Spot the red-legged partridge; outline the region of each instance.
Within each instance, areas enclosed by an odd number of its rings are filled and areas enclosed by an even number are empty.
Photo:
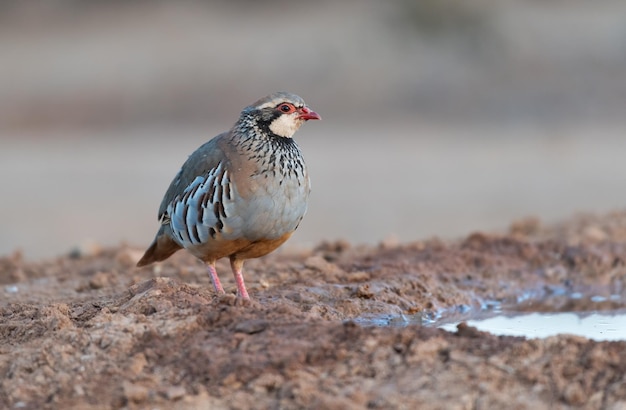
[[[249,299],[242,273],[244,260],[263,256],[274,250],[287,240],[297,228],[306,211],[310,188],[308,172],[300,150],[292,137],[305,121],[320,119],[319,115],[307,107],[299,96],[285,92],[276,92],[245,108],[232,129],[210,140],[191,154],[171,183],[161,203],[158,215],[161,225],[153,242],[136,266],[142,266],[164,260],[183,247],[207,264],[214,288],[219,293],[225,293],[215,269],[215,260],[229,256],[240,297]]]

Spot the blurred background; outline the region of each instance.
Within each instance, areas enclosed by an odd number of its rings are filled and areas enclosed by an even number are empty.
[[[324,119],[306,124],[296,136],[309,165],[314,190],[308,214],[290,244],[304,246],[341,238],[357,243],[374,243],[391,238],[405,241],[434,236],[452,238],[476,230],[504,230],[513,220],[533,214],[549,223],[579,211],[602,212],[626,206],[626,2],[569,0],[358,0],[301,2],[289,1],[136,1],[57,0],[44,2],[0,2],[0,255],[21,249],[28,258],[48,257],[94,243],[106,246],[125,242],[142,247],[149,245],[157,228],[156,214],[162,195],[187,155],[209,138],[231,127],[242,108],[276,89],[299,93]]]

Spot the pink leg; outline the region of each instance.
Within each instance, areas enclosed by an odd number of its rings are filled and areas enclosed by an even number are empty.
[[[225,292],[221,284],[215,268],[215,262],[211,262],[207,264],[209,269],[209,274],[213,284],[216,292],[219,293],[224,294]]]
[[[236,280],[238,290],[238,294],[241,298],[246,299],[250,299],[248,293],[246,289],[242,272],[243,266],[243,261],[235,258],[231,258],[231,267]]]

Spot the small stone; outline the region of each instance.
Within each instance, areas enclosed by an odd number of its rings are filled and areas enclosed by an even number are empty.
[[[353,272],[348,272],[346,276],[351,282],[363,282],[369,280],[371,276],[369,273],[361,271],[355,271]]]
[[[89,285],[91,289],[100,289],[105,287],[108,286],[109,282],[110,282],[108,273],[103,272],[98,272],[89,280]]]
[[[583,233],[584,237],[588,240],[594,242],[599,242],[607,240],[608,236],[606,232],[599,227],[594,225],[584,228]]]
[[[304,263],[305,267],[323,272],[331,271],[333,269],[334,265],[325,260],[322,256],[312,256],[307,258]]]
[[[165,393],[166,398],[170,400],[178,400],[182,398],[186,395],[186,391],[184,387],[182,386],[170,386],[172,387],[168,387]]]
[[[84,389],[80,384],[79,386],[78,384],[73,387],[75,395],[81,397],[85,395],[85,393]]]
[[[586,404],[587,404],[588,408],[595,408],[599,409],[603,407],[602,404],[603,400],[604,392],[600,391],[592,394],[589,398]]]
[[[79,259],[85,257],[96,256],[101,253],[102,249],[98,243],[90,241],[85,241],[73,247],[68,253],[68,257],[72,259]]]
[[[137,403],[144,401],[148,398],[148,390],[146,387],[127,382],[123,384],[124,397],[129,401]]]
[[[580,384],[576,382],[577,383],[572,383],[568,385],[565,389],[563,393],[563,397],[566,402],[571,405],[580,406],[586,402],[586,396]]]
[[[513,222],[509,228],[509,232],[511,235],[528,236],[536,234],[540,231],[541,227],[541,221],[538,217],[531,216]]]
[[[228,305],[229,306],[233,306],[235,305],[237,300],[237,296],[231,293],[226,293],[224,294],[218,294],[218,299],[220,304]]]
[[[143,353],[136,353],[132,358],[128,367],[128,371],[133,375],[136,376],[140,374],[143,370],[147,363],[147,359]]]
[[[371,289],[369,284],[366,283],[361,285],[357,287],[356,294],[357,297],[363,299],[371,299],[374,297],[374,293]]]
[[[481,333],[476,327],[470,326],[466,322],[462,322],[457,325],[457,335],[463,337],[473,338],[477,338],[481,337]]]
[[[400,343],[397,343],[393,345],[393,349],[396,353],[401,354],[405,353],[406,349],[406,347],[404,344]]]
[[[127,267],[134,267],[141,258],[144,252],[137,250],[128,248],[124,248],[118,252],[115,258],[116,262]]]
[[[235,327],[235,331],[240,333],[253,334],[259,333],[265,330],[269,326],[269,322],[265,320],[261,319],[254,319],[238,323]]]
[[[222,379],[222,385],[225,386],[232,388],[236,388],[242,384],[237,380],[237,377],[235,373],[231,373]]]
[[[380,243],[379,247],[384,250],[392,249],[397,247],[400,245],[400,241],[398,237],[394,234],[391,234],[384,238]]]
[[[278,390],[284,382],[283,376],[273,373],[264,373],[257,378],[252,384],[251,386],[253,390],[256,394],[263,394],[272,391]]]
[[[363,342],[363,346],[369,350],[371,350],[375,348],[379,345],[379,341],[373,337],[369,337]]]

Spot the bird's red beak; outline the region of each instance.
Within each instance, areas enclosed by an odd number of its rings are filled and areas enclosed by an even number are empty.
[[[302,107],[297,111],[301,114],[298,117],[298,119],[307,120],[321,120],[321,119],[320,115],[306,107]]]

